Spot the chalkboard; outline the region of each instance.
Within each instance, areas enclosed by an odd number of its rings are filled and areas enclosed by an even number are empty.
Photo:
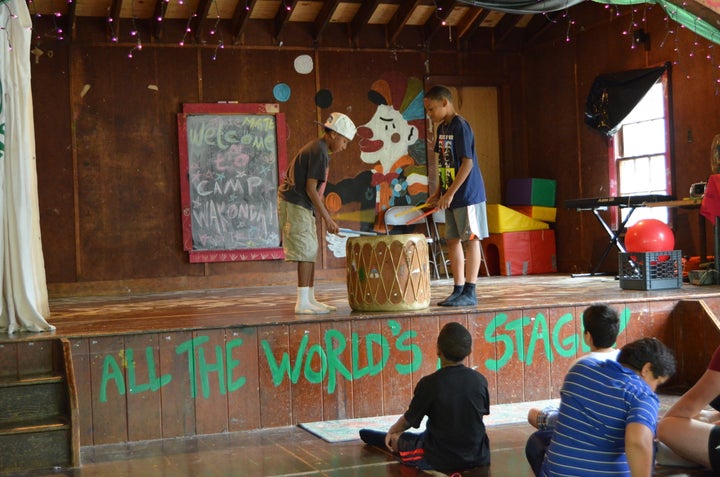
[[[195,103],[183,105],[183,112],[178,114],[179,148],[181,183],[183,245],[192,262],[207,262],[280,259],[284,257],[281,246],[277,210],[277,191],[281,175],[286,171],[286,132],[284,116],[275,104]]]

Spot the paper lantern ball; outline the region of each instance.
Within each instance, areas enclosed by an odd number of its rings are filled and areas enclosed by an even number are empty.
[[[675,240],[673,232],[668,225],[661,221],[656,219],[644,219],[639,221],[628,229],[625,236],[625,247],[628,252],[653,252],[674,250]]]

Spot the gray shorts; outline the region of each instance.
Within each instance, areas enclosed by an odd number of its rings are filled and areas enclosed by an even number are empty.
[[[460,239],[461,241],[476,240],[481,240],[489,236],[486,206],[486,202],[482,202],[468,206],[452,209],[447,209],[445,212],[446,221],[445,232],[445,238],[450,240],[455,239]]]
[[[310,210],[304,207],[293,204],[283,200],[278,200],[278,213],[282,236],[282,243],[286,261],[299,262],[315,262],[317,258],[318,248],[318,244],[316,224],[314,213]]]

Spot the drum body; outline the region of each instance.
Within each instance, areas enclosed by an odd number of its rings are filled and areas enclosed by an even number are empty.
[[[386,311],[415,310],[429,307],[430,296],[429,253],[426,238],[420,234],[402,234],[398,235],[350,237],[347,241],[346,247],[347,267],[347,284],[349,304],[352,309],[358,311]]]

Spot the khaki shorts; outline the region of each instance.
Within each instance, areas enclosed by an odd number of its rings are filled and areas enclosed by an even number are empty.
[[[300,206],[282,200],[278,200],[278,207],[279,223],[281,227],[282,239],[282,243],[286,261],[299,262],[315,262],[317,257],[318,249],[318,243],[315,217],[312,211]]]

